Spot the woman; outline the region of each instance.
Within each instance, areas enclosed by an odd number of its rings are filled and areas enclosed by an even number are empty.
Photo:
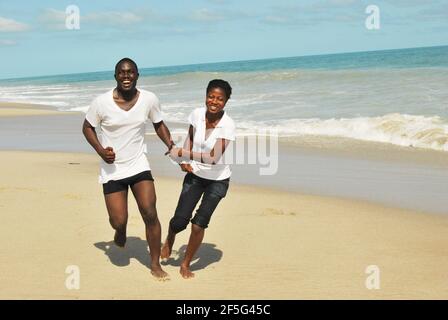
[[[187,172],[183,182],[183,187],[174,216],[170,221],[167,239],[162,247],[161,258],[165,259],[170,257],[176,234],[180,232],[186,228],[191,219],[192,226],[189,241],[183,261],[180,268],[180,272],[183,278],[190,278],[195,276],[190,270],[191,260],[202,242],[205,230],[208,226],[211,217],[221,199],[225,197],[228,189],[231,172],[229,165],[224,164],[221,158],[230,142],[235,140],[235,126],[233,120],[225,113],[224,108],[233,90],[227,81],[216,79],[209,82],[206,92],[205,108],[197,108],[189,116],[189,128],[188,135],[183,148],[172,148],[169,153],[171,158],[185,161],[180,164],[182,170]],[[192,220],[193,211],[202,196],[202,200]]]

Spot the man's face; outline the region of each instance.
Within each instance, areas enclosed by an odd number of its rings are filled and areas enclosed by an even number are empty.
[[[119,65],[116,71],[115,78],[117,82],[117,88],[122,91],[130,91],[135,89],[137,84],[137,82],[139,75],[134,65],[131,63],[125,61]]]

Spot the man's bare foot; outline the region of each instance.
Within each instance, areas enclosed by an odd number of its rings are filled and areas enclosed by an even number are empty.
[[[180,273],[184,279],[187,279],[192,278],[196,275],[190,271],[189,267],[182,265],[181,265],[180,269]]]
[[[119,232],[118,229],[115,233],[114,239],[114,243],[119,247],[124,248],[126,241],[126,232]]]
[[[159,280],[163,281],[168,280],[169,280],[169,278],[168,274],[164,271],[163,270],[160,265],[154,265],[156,266],[151,266],[151,274]]]
[[[170,244],[168,240],[166,240],[161,249],[161,253],[160,258],[163,259],[168,259],[170,257],[172,250],[172,243],[170,247]]]

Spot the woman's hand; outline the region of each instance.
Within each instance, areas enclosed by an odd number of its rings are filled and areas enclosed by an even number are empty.
[[[181,170],[185,172],[191,173],[193,172],[193,168],[192,168],[191,164],[187,163],[182,163],[181,165],[180,163]]]
[[[108,147],[101,149],[98,154],[100,155],[100,156],[106,163],[111,164],[115,161],[115,152],[114,152],[112,147]]]

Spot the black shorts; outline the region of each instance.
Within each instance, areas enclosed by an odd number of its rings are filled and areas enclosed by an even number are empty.
[[[111,180],[104,184],[103,185],[103,192],[104,194],[108,194],[116,192],[127,191],[129,186],[132,186],[137,183],[145,180],[154,181],[153,177],[152,176],[151,171],[147,170],[149,171],[144,171],[140,173],[133,176],[118,180]]]

